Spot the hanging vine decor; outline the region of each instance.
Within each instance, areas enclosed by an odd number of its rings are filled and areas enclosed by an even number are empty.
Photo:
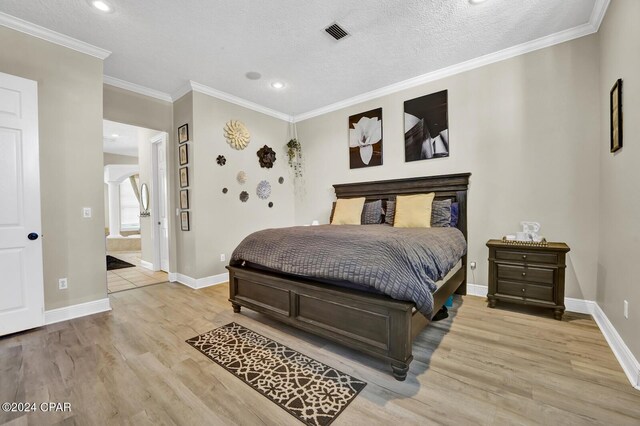
[[[288,163],[290,167],[294,170],[295,177],[302,177],[302,153],[301,146],[297,139],[293,138],[286,144],[288,159]]]
[[[224,166],[226,163],[226,159],[223,155],[219,155],[216,160],[217,164],[221,166]]]
[[[243,150],[249,144],[250,140],[250,134],[248,130],[243,123],[237,120],[231,120],[226,123],[224,130],[224,135],[231,147],[237,150]]]
[[[258,185],[256,191],[257,196],[261,199],[268,199],[271,193],[271,186],[269,182],[265,180],[262,180]]]
[[[257,151],[257,155],[259,159],[260,166],[263,168],[272,168],[273,164],[276,160],[276,154],[273,149],[265,145]]]

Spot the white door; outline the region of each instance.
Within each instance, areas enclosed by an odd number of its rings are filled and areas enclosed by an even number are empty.
[[[44,304],[40,200],[37,82],[6,74],[0,73],[0,336],[44,325]]]
[[[155,182],[157,206],[156,211],[158,212],[156,219],[157,232],[154,234],[158,236],[158,247],[160,262],[160,269],[166,272],[169,272],[169,236],[167,196],[167,172],[166,149],[166,138],[164,133],[158,143],[154,143],[156,166],[154,168],[156,171]]]

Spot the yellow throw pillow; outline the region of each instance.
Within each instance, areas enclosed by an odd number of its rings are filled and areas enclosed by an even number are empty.
[[[333,216],[332,225],[361,225],[361,217],[365,199],[363,196],[362,198],[342,199],[337,199],[335,210]]]
[[[436,193],[430,193],[428,194],[423,194],[403,196],[396,196],[394,227],[403,228],[431,228],[431,217],[432,203]]]

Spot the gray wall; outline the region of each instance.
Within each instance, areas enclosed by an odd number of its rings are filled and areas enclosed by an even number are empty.
[[[640,284],[636,278],[635,264],[640,253],[640,201],[638,185],[640,181],[640,76],[640,27],[637,22],[640,15],[640,3],[636,0],[616,0],[611,2],[599,33],[601,62],[599,91],[601,95],[601,112],[600,117],[601,131],[598,143],[598,152],[600,163],[600,227],[597,301],[637,359],[640,359]],[[623,111],[624,115],[623,148],[615,154],[609,153],[609,91],[618,78],[623,78]],[[630,306],[629,320],[623,317],[623,300],[627,300]]]
[[[287,141],[289,126],[287,122],[194,91],[178,101],[187,104],[175,107],[177,119],[176,126],[189,122],[190,138],[189,147],[190,163],[191,231],[181,232],[180,272],[195,278],[200,278],[225,273],[225,269],[232,251],[243,238],[250,233],[265,228],[289,226],[294,223],[294,193],[284,148]],[[251,132],[251,141],[246,149],[239,151],[231,149],[223,135],[223,127],[231,119],[241,120]],[[271,169],[261,168],[256,153],[265,144],[276,151],[276,161]],[[270,181],[272,192],[269,200],[260,200],[256,194],[256,186],[262,180]],[[244,185],[237,182],[236,175],[241,169],[247,173],[248,179]],[[244,190],[249,193],[249,200],[243,204],[239,199],[239,193]],[[224,155],[227,160],[226,165],[221,167],[216,162],[217,155]],[[228,259],[220,262],[220,254],[225,254]],[[284,184],[277,183],[280,176],[285,178]],[[221,192],[225,186],[229,191],[226,195]],[[273,209],[267,206],[271,200],[274,204]],[[192,110],[188,111],[190,99],[192,103]]]
[[[103,64],[101,60],[19,32],[0,26],[0,71],[33,80],[38,82],[41,193],[44,272],[45,308],[48,310],[106,298],[106,277],[103,211],[102,92]],[[93,207],[92,219],[82,219],[82,207]],[[68,290],[58,290],[58,280],[62,277],[68,277]]]
[[[197,278],[197,273],[195,257],[196,255],[196,248],[195,244],[196,234],[194,231],[181,231],[180,222],[179,217],[176,217],[176,231],[177,267],[176,272],[186,275],[190,277]],[[195,133],[193,123],[193,93],[191,91],[173,103],[173,113],[174,127],[177,133],[178,127],[184,124],[188,124],[190,142],[186,142],[189,146],[189,154],[190,184],[194,183],[193,179],[194,165],[194,154],[192,150]],[[178,147],[177,138],[173,138],[174,162],[175,166],[174,173],[175,183],[173,186],[176,196],[176,201],[179,194],[179,168]],[[190,195],[190,211],[193,211],[197,204],[194,198],[197,191],[192,184],[189,188]],[[179,202],[175,205],[179,207]]]
[[[301,225],[315,219],[327,223],[334,194],[331,184],[463,172],[472,172],[469,199],[469,261],[477,261],[478,269],[469,272],[469,282],[487,285],[487,240],[517,231],[521,220],[539,221],[542,225],[542,234],[552,241],[566,241],[572,249],[568,258],[566,296],[594,300],[596,295],[598,199],[598,158],[600,150],[600,109],[597,36],[588,36],[430,83],[300,122],[297,126],[305,159],[305,185],[296,194],[296,222]],[[403,101],[445,89],[449,91],[449,124],[451,151],[449,158],[404,163]],[[379,107],[383,108],[384,165],[376,167],[348,170],[348,116]]]

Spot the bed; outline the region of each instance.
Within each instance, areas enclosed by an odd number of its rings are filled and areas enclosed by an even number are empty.
[[[334,285],[316,279],[277,272],[248,262],[240,265],[228,266],[230,301],[235,312],[239,313],[243,306],[288,324],[390,362],[393,375],[399,381],[405,380],[412,360],[412,343],[417,334],[432,320],[418,311],[415,303],[391,298],[387,295]],[[437,200],[450,199],[458,203],[459,211],[457,227],[466,241],[467,235],[467,195],[470,173],[334,185],[336,198],[349,198],[364,197],[368,200],[390,200],[396,196],[434,192]],[[467,259],[465,254],[439,283],[433,294],[433,307],[441,307],[452,293],[466,294]]]

